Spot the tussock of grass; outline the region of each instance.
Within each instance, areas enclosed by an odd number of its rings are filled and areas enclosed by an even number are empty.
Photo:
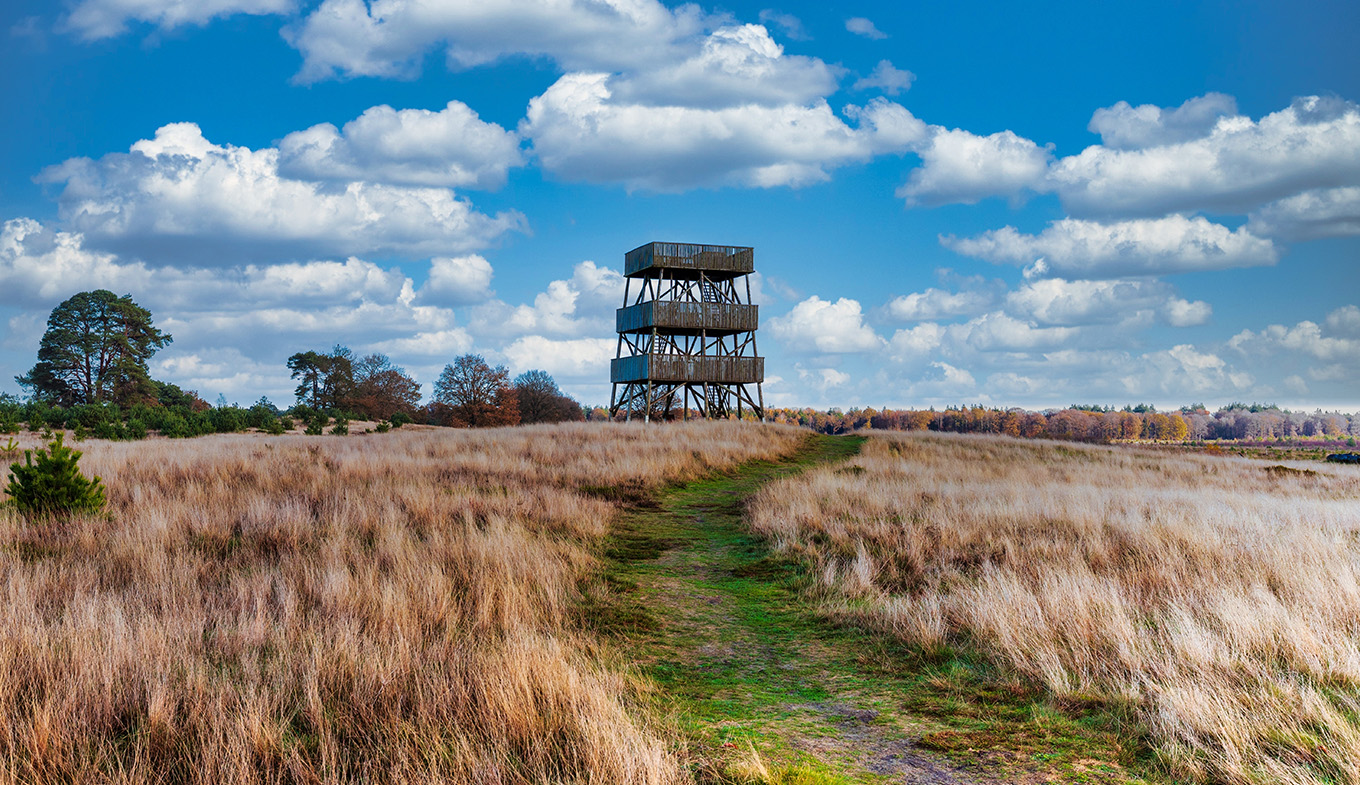
[[[1360,477],[1343,467],[1282,471],[1239,460],[949,435],[894,434],[872,438],[851,465],[863,472],[826,469],[762,488],[750,515],[753,528],[813,566],[826,602],[848,618],[888,631],[922,650],[950,647],[975,651],[1055,695],[1073,711],[1095,704],[1132,717],[1174,775],[1193,779],[1311,784],[1360,781]],[[983,740],[949,732],[923,741],[938,749],[967,748]]]
[[[786,429],[698,423],[673,427],[556,426],[477,432],[400,430],[377,438],[229,436],[127,443],[86,442],[86,463],[108,486],[109,514],[34,525],[10,509],[0,509],[0,766],[9,781],[230,782],[668,783],[688,779],[671,748],[635,711],[643,685],[601,665],[575,619],[581,585],[593,571],[613,507],[582,488],[644,489],[792,450],[802,435]]]

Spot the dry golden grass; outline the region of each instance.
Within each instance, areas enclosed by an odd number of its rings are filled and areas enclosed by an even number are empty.
[[[659,481],[683,480],[745,460],[788,452],[801,437],[797,430],[702,423],[671,427],[576,425],[486,431],[410,430],[361,437],[223,436],[190,440],[84,444],[83,470],[102,476],[109,489],[109,515],[31,523],[6,506],[0,515],[0,777],[8,781],[253,783],[257,782],[664,783],[685,779],[674,752],[634,709],[641,684],[599,665],[588,637],[573,630],[572,608],[613,508],[598,497],[602,485],[644,490]]]
[[[1352,467],[1296,464],[1314,473],[1269,469],[1261,462],[981,437],[897,434],[873,437],[849,467],[825,469],[763,488],[752,511],[752,525],[782,547],[814,561],[833,607],[924,647],[970,646],[1061,696],[1102,700],[1132,710],[1175,776],[1239,783],[1360,783],[1360,473]]]

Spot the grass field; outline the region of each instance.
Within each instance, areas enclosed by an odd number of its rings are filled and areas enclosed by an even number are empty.
[[[228,436],[129,443],[86,442],[82,469],[103,477],[111,499],[107,516],[31,522],[7,508],[0,512],[0,771],[12,782],[242,783],[259,782],[667,783],[686,779],[673,749],[634,707],[645,686],[622,670],[604,669],[574,619],[581,582],[592,573],[616,498],[636,498],[744,461],[787,453],[803,438],[796,430],[697,423],[683,429],[577,426],[473,432],[440,429],[358,437]]]
[[[346,437],[240,435],[127,443],[85,442],[82,468],[105,479],[111,505],[103,516],[33,521],[0,507],[0,781],[166,783],[384,782],[819,785],[858,783],[1360,783],[1360,472],[1353,467],[1178,455],[1141,449],[932,434],[825,437],[790,428],[724,422],[658,426],[588,424],[479,431],[415,429]]]
[[[1140,450],[935,434],[876,435],[850,463],[768,485],[757,495],[751,527],[817,572],[810,591],[836,616],[888,633],[934,657],[979,656],[998,666],[998,679],[1041,685],[1068,709],[1128,718],[1127,737],[1145,734],[1162,770],[1179,779],[1251,783],[1354,783],[1360,779],[1360,474],[1353,467],[1310,464],[1272,466],[1244,459],[1173,455]]]

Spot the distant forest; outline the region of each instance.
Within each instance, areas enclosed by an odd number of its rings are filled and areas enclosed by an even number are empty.
[[[934,410],[854,409],[844,412],[835,409],[825,412],[808,409],[780,409],[767,412],[772,421],[794,423],[824,433],[845,433],[867,428],[900,431],[923,430],[964,433],[992,433],[1027,438],[1043,438],[1096,442],[1131,440],[1175,441],[1226,440],[1258,441],[1302,438],[1341,441],[1353,446],[1360,433],[1360,414],[1317,411],[1310,413],[1289,411],[1273,405],[1234,403],[1211,412],[1199,403],[1170,412],[1158,412],[1154,406],[1141,404],[1117,410],[1112,407],[1073,405],[1065,409],[1034,411],[985,407],[980,405]]]

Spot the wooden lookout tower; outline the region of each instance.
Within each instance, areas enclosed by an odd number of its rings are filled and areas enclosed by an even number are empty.
[[[749,276],[753,271],[753,248],[743,247],[651,242],[625,254],[626,287],[623,307],[617,310],[618,350],[611,366],[611,417],[623,409],[630,420],[635,412],[648,421],[653,414],[665,415],[681,402],[685,417],[693,407],[706,418],[723,418],[749,410],[763,420],[763,358],[757,354],[755,332],[758,326],[758,307],[751,302]]]

